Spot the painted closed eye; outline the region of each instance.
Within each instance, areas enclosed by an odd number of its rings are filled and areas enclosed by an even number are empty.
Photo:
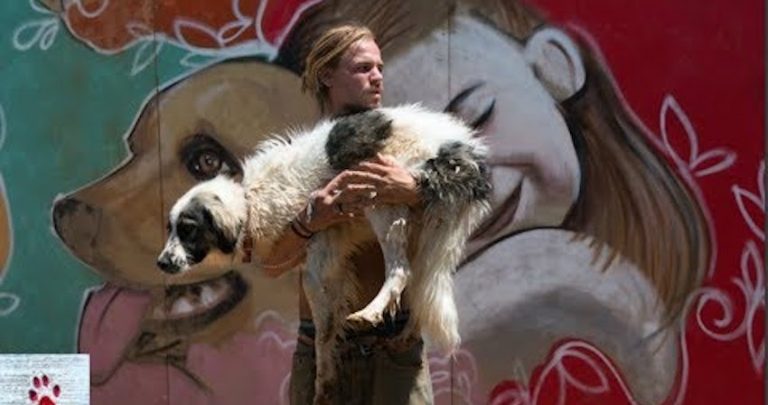
[[[481,81],[466,87],[450,100],[444,111],[458,117],[463,120],[474,129],[482,130],[492,117],[494,112],[496,99],[492,94],[482,90],[485,83]]]
[[[196,134],[187,140],[181,151],[180,159],[184,164],[187,170],[196,180],[201,181],[210,179],[220,174],[224,174],[233,177],[237,176],[242,173],[240,166],[235,158],[222,146],[211,137],[203,134]]]

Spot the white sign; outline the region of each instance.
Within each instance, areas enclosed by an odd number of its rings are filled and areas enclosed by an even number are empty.
[[[70,404],[85,405],[89,404],[89,356],[85,354],[0,354],[0,405],[18,405],[22,404],[43,405],[65,405]]]

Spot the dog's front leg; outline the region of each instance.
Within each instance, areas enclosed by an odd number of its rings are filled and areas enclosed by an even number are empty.
[[[401,295],[410,277],[411,271],[407,256],[407,226],[408,208],[404,206],[386,206],[373,209],[366,212],[367,217],[381,246],[385,265],[385,280],[380,290],[374,299],[364,308],[348,316],[347,319],[354,325],[361,327],[382,323],[384,311],[388,311],[391,316],[399,309]]]
[[[349,312],[344,306],[346,301],[343,268],[341,261],[345,253],[343,247],[334,242],[334,229],[317,234],[308,248],[308,255],[303,286],[311,310],[315,328],[316,374],[314,404],[330,404],[334,403],[338,385],[337,363],[339,359],[337,347],[337,340],[342,330],[342,323],[340,317]]]

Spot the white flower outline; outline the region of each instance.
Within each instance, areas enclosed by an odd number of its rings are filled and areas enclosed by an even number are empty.
[[[39,48],[44,51],[48,50],[52,46],[59,31],[60,25],[59,17],[52,12],[38,5],[35,0],[29,0],[29,4],[32,9],[38,13],[46,15],[46,17],[32,20],[22,24],[15,29],[12,36],[12,44],[15,49],[21,51],[27,51],[39,43]],[[30,31],[34,31],[30,37],[25,38]]]
[[[543,370],[536,380],[535,386],[531,388],[527,385],[518,385],[516,389],[511,389],[503,391],[493,398],[489,405],[536,405],[544,388],[544,384],[550,377],[554,377],[558,384],[557,404],[562,405],[566,404],[567,395],[566,390],[571,387],[588,394],[601,394],[609,392],[611,387],[607,376],[603,370],[607,370],[617,382],[622,393],[632,405],[637,404],[619,372],[602,352],[587,342],[574,340],[565,343],[557,347],[549,360],[544,366]],[[595,374],[598,380],[598,385],[591,385],[576,378],[567,368],[565,360],[570,358],[578,359],[589,367]]]
[[[749,191],[739,186],[734,184],[731,189],[737,204],[740,213],[746,224],[751,232],[762,241],[765,241],[765,234],[763,228],[756,223],[765,217],[760,217],[757,221],[747,207],[747,202],[754,204],[759,212],[763,214],[766,206],[765,193],[765,162],[763,159],[759,165],[757,175],[757,194]]]
[[[696,177],[702,177],[725,170],[733,165],[736,160],[737,156],[734,152],[726,148],[714,148],[702,153],[699,152],[699,137],[690,120],[685,112],[675,98],[670,94],[665,94],[660,112],[660,129],[662,142],[668,154],[678,167]],[[669,131],[669,115],[670,111],[675,119],[682,125],[688,147],[687,156],[683,157],[674,147],[671,142],[671,135]]]

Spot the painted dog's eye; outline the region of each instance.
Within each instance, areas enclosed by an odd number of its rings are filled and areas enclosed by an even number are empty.
[[[210,179],[220,174],[225,174],[233,177],[241,174],[241,169],[235,158],[223,147],[210,136],[201,134],[197,134],[190,138],[182,149],[180,159],[184,164],[188,172],[197,180],[202,181]]]
[[[228,168],[219,155],[213,151],[205,150],[193,157],[190,162],[190,171],[197,177],[212,178],[224,168]]]

